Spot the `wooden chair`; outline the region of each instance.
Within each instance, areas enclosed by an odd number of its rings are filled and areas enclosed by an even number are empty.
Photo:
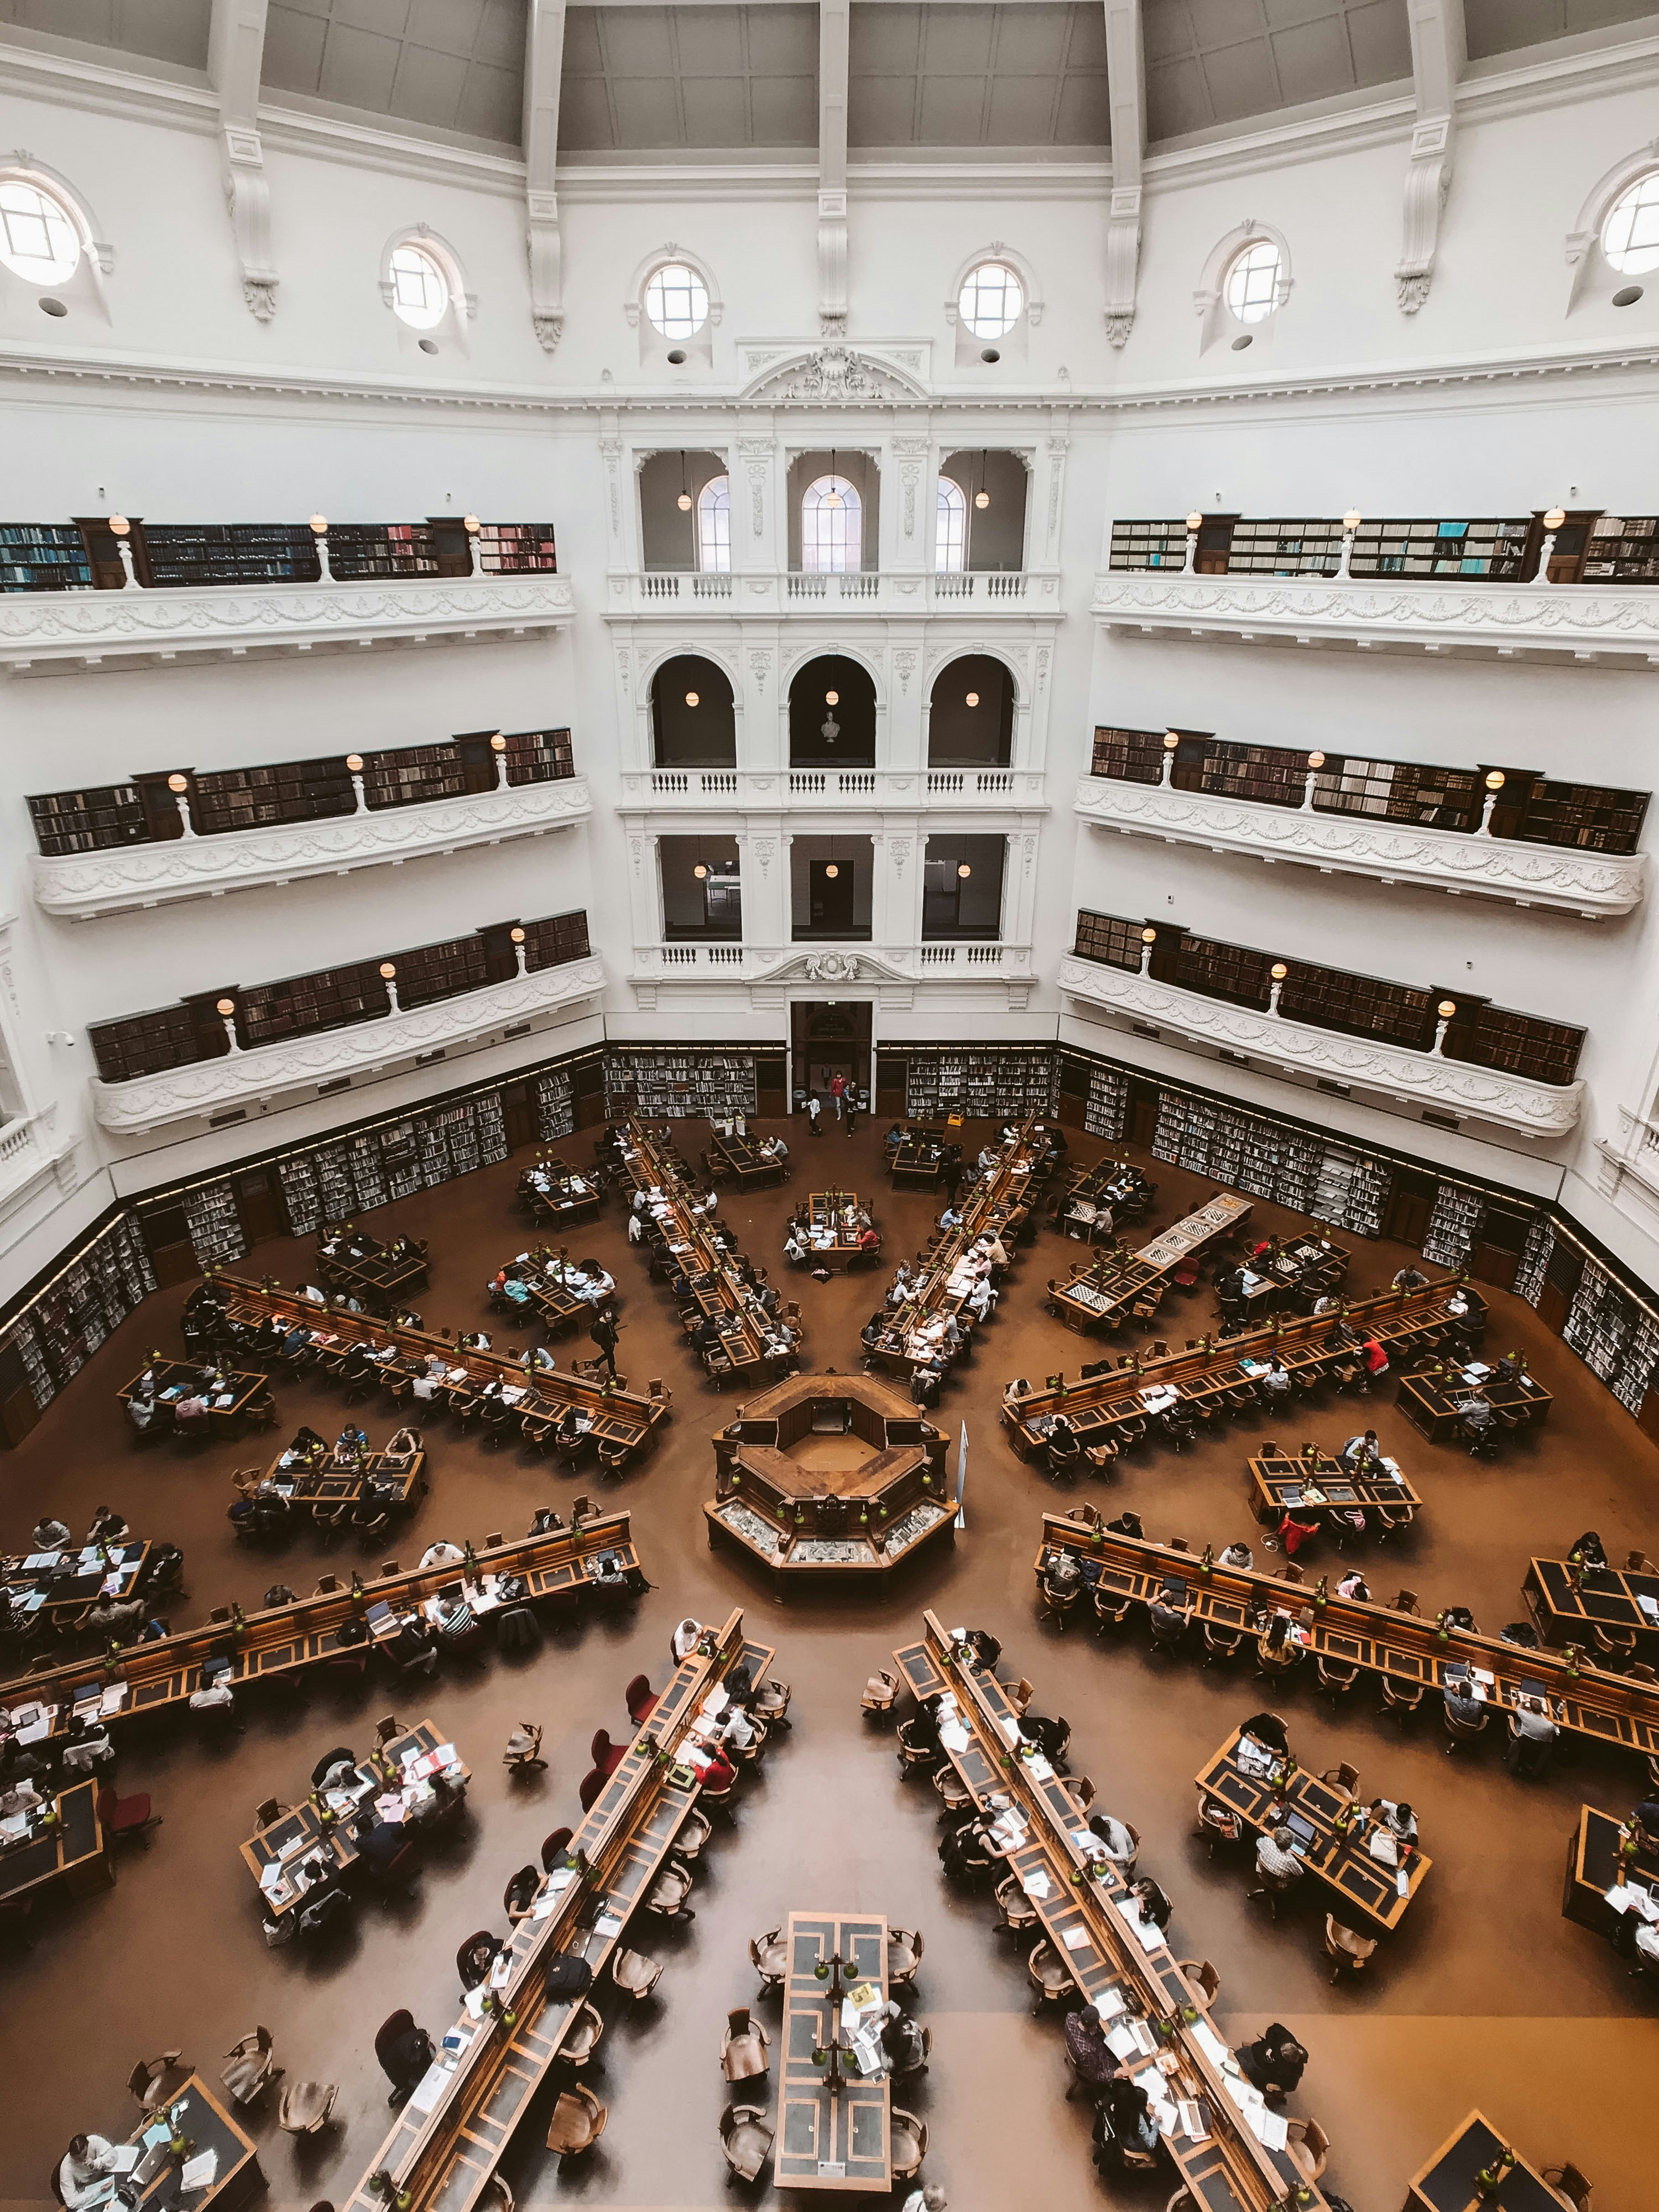
[[[1340,1789],[1351,1798],[1356,1794],[1358,1778],[1358,1769],[1348,1762],[1345,1761],[1322,1774],[1321,1779],[1324,1784]]]
[[[630,1949],[619,1948],[612,1956],[611,1970],[612,1980],[617,1987],[638,2002],[653,1993],[663,1971],[662,1963]]]
[[[750,1706],[751,1717],[763,1723],[768,1730],[777,1728],[793,1729],[787,1716],[793,1696],[793,1686],[773,1678],[757,1686]]]
[[[765,2107],[743,2105],[727,2106],[721,2113],[719,2127],[723,2154],[732,2176],[747,2184],[756,2181],[772,2150],[775,2134],[765,2120]]]
[[[890,1713],[897,1695],[898,1683],[895,1674],[884,1668],[868,1678],[860,1704],[861,1711],[867,1717],[883,1717]]]
[[[193,2069],[182,2063],[182,2051],[174,2049],[150,2060],[137,2063],[126,2084],[144,2113],[153,2112],[162,2105],[171,2103],[191,2075]]]
[[[1218,1974],[1211,1961],[1178,1961],[1180,1969],[1192,1988],[1198,1993],[1200,2004],[1206,2010],[1212,2008],[1218,1995],[1220,1984]]]
[[[1316,2183],[1325,2170],[1329,2145],[1324,2131],[1316,2120],[1291,2118],[1287,2121],[1287,2154],[1305,2180]]]
[[[1421,1683],[1397,1683],[1385,1673],[1381,1679],[1384,1712],[1393,1713],[1402,1723],[1420,1708],[1425,1693],[1425,1686]]]
[[[1062,1788],[1078,1808],[1080,1814],[1085,1814],[1096,1800],[1097,1793],[1095,1785],[1090,1777],[1063,1777]]]
[[[891,2169],[895,2185],[911,2179],[920,2169],[927,2151],[928,2132],[926,2120],[896,2106],[891,2109],[890,2135]]]
[[[560,2048],[560,2055],[579,2070],[592,2061],[604,2033],[605,2024],[603,2016],[591,2002],[584,2001],[571,2017]]]
[[[994,1896],[1000,1915],[994,1932],[1022,1936],[1038,1923],[1039,1917],[1036,1906],[1025,1893],[1018,1875],[1011,1875],[996,1889]]]
[[[1206,1668],[1220,1661],[1229,1661],[1237,1656],[1243,1645],[1246,1632],[1206,1620],[1200,1623],[1205,1655],[1202,1663]]]
[[[607,2106],[580,2082],[560,2094],[547,2133],[546,2148],[565,2159],[582,2155],[590,2151],[604,2131],[608,2116]]]
[[[255,2101],[283,2069],[275,2065],[272,2057],[273,2043],[269,2029],[258,2026],[225,2054],[229,2063],[221,2072],[220,2080],[236,2105],[244,2106]]]
[[[1571,2161],[1560,2165],[1543,2169],[1543,2178],[1546,2183],[1555,2187],[1569,2199],[1577,2212],[1589,2212],[1593,2185]]]
[[[1242,1821],[1233,1810],[1218,1799],[1207,1796],[1200,1802],[1196,1834],[1207,1842],[1209,1856],[1213,1859],[1218,1844],[1237,1844],[1243,1840],[1244,1832]]]
[[[544,1731],[542,1724],[522,1720],[509,1736],[503,1754],[503,1764],[514,1771],[522,1773],[546,1768],[547,1763],[540,1755]]]
[[[896,1740],[897,1760],[902,1776],[917,1768],[932,1768],[937,1762],[939,1755],[926,1744],[916,1741],[908,1731],[914,1726],[911,1722],[901,1723]]]
[[[313,1596],[322,1596],[339,1594],[342,1586],[337,1577],[332,1574],[327,1574],[319,1577],[313,1589]]]
[[[789,1960],[787,1942],[780,1928],[750,1940],[749,1953],[751,1962],[761,1981],[763,1994],[781,1988],[788,1972]]]
[[[920,1930],[908,1931],[890,1927],[887,1942],[887,1965],[890,1991],[914,1984],[925,1947],[923,1936]]]
[[[1093,1607],[1097,1630],[1122,1628],[1134,1600],[1130,1595],[1110,1590],[1097,1583],[1093,1594]]]
[[[1049,1943],[1044,1939],[1036,1944],[1027,1958],[1028,1979],[1036,1999],[1032,2009],[1038,2015],[1047,2008],[1064,2008],[1068,2004],[1076,1986],[1070,1969]]]
[[[953,1815],[964,1812],[975,1802],[970,1790],[948,1760],[936,1769],[932,1778],[933,1785],[942,1802],[943,1812]]]
[[[278,2108],[278,2126],[283,2131],[297,2136],[318,2135],[330,2121],[339,2094],[338,2085],[305,2081],[290,2081],[283,2090]]]
[[[1080,1582],[1067,1589],[1055,1590],[1045,1577],[1039,1579],[1038,1587],[1042,1619],[1054,1620],[1063,1633],[1067,1618],[1075,1607],[1085,1587]]]
[[[1028,1680],[1021,1678],[1012,1682],[1002,1682],[1001,1686],[1007,1699],[1017,1713],[1023,1716],[1029,1707],[1035,1694],[1034,1686]]]
[[[1294,1874],[1275,1875],[1261,1869],[1261,1881],[1259,1886],[1246,1892],[1247,1899],[1267,1898],[1272,1918],[1276,1923],[1279,1900],[1287,1896],[1295,1889],[1302,1878],[1300,1867]]]
[[[1633,1549],[1626,1555],[1626,1571],[1651,1575],[1659,1574],[1659,1570],[1645,1553]]]
[[[673,1838],[672,1849],[676,1856],[689,1863],[696,1862],[713,1832],[712,1823],[701,1813],[694,1810],[687,1814]]]
[[[1316,1654],[1316,1670],[1317,1683],[1321,1691],[1330,1697],[1334,1709],[1356,1687],[1359,1678],[1359,1669],[1356,1664]]]
[[[1395,1600],[1391,1601],[1390,1608],[1416,1617],[1420,1617],[1420,1607],[1417,1592],[1402,1587]]]
[[[769,2040],[763,2025],[754,2020],[747,2006],[732,2009],[720,2037],[720,2058],[724,2079],[730,2083],[766,2075],[769,2069]]]
[[[1365,1937],[1337,1922],[1334,1915],[1327,1913],[1324,1927],[1324,1948],[1326,1954],[1334,1963],[1330,1979],[1334,1985],[1346,1972],[1351,1978],[1359,1974],[1379,1947],[1376,1939]]]
[[[690,1866],[677,1861],[671,1852],[643,1900],[644,1909],[663,1920],[690,1921],[696,1917],[686,1901],[694,1887],[695,1877]]]

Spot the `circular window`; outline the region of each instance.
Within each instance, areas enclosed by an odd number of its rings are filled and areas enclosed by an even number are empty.
[[[1620,196],[1603,223],[1601,240],[1603,254],[1613,269],[1633,276],[1659,268],[1659,171],[1645,176]]]
[[[1016,271],[1003,263],[989,262],[980,264],[969,272],[962,287],[958,301],[958,312],[966,327],[976,337],[993,339],[1003,337],[1013,329],[1025,307],[1024,287]]]
[[[62,203],[32,183],[15,178],[0,184],[0,263],[27,281],[41,285],[65,282],[77,268],[82,248],[74,223]]]
[[[706,286],[697,273],[684,264],[672,263],[656,269],[647,282],[645,295],[646,311],[652,325],[660,335],[672,340],[688,339],[702,329],[708,318],[709,301]]]
[[[1279,248],[1270,240],[1261,240],[1245,247],[1230,263],[1224,283],[1224,298],[1227,307],[1238,321],[1249,324],[1264,320],[1279,306],[1279,289],[1283,265]]]
[[[390,265],[394,313],[407,325],[418,330],[431,330],[442,320],[449,305],[449,283],[434,256],[415,244],[404,244],[393,250]]]

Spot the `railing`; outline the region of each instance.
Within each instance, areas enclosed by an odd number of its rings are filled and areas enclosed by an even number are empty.
[[[1557,509],[1502,518],[1249,518],[1220,515],[1113,521],[1109,566],[1114,572],[1176,571],[1185,574],[1354,579],[1457,577],[1499,583],[1592,583],[1635,585],[1659,582],[1659,519]]]
[[[636,947],[633,958],[635,980],[721,972],[744,981],[762,981],[782,971],[804,967],[827,981],[835,978],[917,977],[933,971],[973,969],[1012,980],[1030,980],[1030,947],[999,941],[927,941],[901,945],[848,939],[832,945],[813,938],[781,945],[740,943],[662,944]]]
[[[958,769],[929,769],[926,785],[930,796],[963,795],[971,790],[974,795],[983,797],[1012,795],[1015,787],[1012,770],[1002,769],[962,770]]]
[[[118,516],[73,519],[69,524],[0,524],[0,592],[204,588],[215,586],[557,573],[552,526],[481,523],[450,515],[411,524],[328,524],[319,516],[309,523],[161,525]]]
[[[1060,580],[1056,574],[1024,571],[891,571],[854,569],[843,571],[765,571],[742,574],[646,570],[611,577],[611,614],[690,610],[701,605],[725,613],[741,589],[744,605],[814,611],[836,606],[862,609],[868,612],[958,612],[967,610],[1059,612]]]
[[[1048,811],[1045,774],[1035,768],[957,766],[926,769],[850,765],[847,767],[732,768],[667,767],[623,771],[622,804],[628,806],[659,802],[726,805],[770,813],[789,805],[835,806],[852,803],[913,812],[924,801],[959,807],[1002,807],[1024,813]]]

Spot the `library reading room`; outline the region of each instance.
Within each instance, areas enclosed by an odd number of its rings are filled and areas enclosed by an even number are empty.
[[[1646,878],[1659,683],[1659,0],[0,0],[0,1896],[1,2212],[1654,2212],[1659,2038],[1659,932]]]

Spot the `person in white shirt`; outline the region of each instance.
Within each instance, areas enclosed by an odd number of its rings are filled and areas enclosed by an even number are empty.
[[[465,1551],[446,1540],[440,1540],[428,1547],[420,1561],[420,1568],[441,1567],[465,1564]]]
[[[976,1318],[981,1322],[985,1320],[997,1302],[998,1294],[988,1277],[982,1277],[976,1284],[967,1302]]]
[[[1237,1569],[1249,1571],[1253,1566],[1253,1555],[1249,1547],[1240,1541],[1236,1541],[1224,1547],[1220,1556],[1221,1564]]]
[[[671,1650],[674,1665],[678,1666],[690,1655],[703,1632],[702,1624],[694,1618],[687,1616],[676,1626],[671,1638]]]
[[[904,2201],[901,2212],[942,2212],[948,2201],[942,2186],[937,2184],[929,2184],[911,2192]]]
[[[106,2179],[118,2170],[116,2148],[108,2140],[96,2134],[76,2134],[72,2139],[57,2172],[59,2191],[67,2212],[76,2212],[101,2197]]]
[[[35,1524],[33,1533],[33,1545],[36,1552],[58,1551],[70,1544],[72,1533],[69,1527],[59,1520],[50,1516],[44,1516]]]

